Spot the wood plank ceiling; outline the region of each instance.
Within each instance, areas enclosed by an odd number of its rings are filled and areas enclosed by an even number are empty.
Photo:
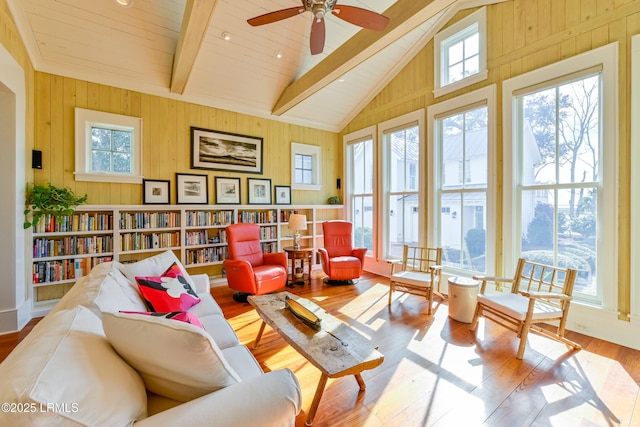
[[[382,13],[392,19],[384,32],[365,30],[332,16],[326,18],[326,42],[323,54],[311,56],[309,51],[310,13],[305,13],[286,20],[258,27],[248,26],[246,19],[269,12],[296,6],[298,0],[134,0],[130,7],[119,6],[115,0],[7,0],[12,13],[36,70],[282,121],[338,132],[372,99],[457,11],[502,0],[344,0],[340,2]],[[227,42],[221,35],[226,32],[231,36]],[[283,58],[275,58],[279,51]]]

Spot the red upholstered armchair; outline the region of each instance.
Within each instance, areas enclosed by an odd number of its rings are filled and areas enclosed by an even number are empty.
[[[354,284],[353,279],[359,278],[362,274],[364,263],[364,257],[367,251],[367,248],[353,248],[352,241],[352,226],[351,222],[335,220],[336,221],[328,221],[323,223],[324,247],[318,249],[321,256],[321,261],[323,270],[328,276],[326,282],[330,284]]]
[[[228,286],[232,289],[239,291],[233,296],[236,301],[245,301],[248,294],[257,295],[271,293],[286,286],[288,273],[286,253],[263,253],[260,242],[260,227],[255,224],[248,224],[240,223],[227,226],[226,232],[228,247],[228,258],[223,264],[226,270]]]

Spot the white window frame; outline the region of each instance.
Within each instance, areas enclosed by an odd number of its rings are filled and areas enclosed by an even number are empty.
[[[389,184],[388,175],[388,157],[385,149],[384,138],[385,134],[391,132],[395,129],[411,126],[415,124],[419,129],[419,153],[418,194],[418,206],[426,208],[426,184],[425,174],[426,156],[424,155],[426,146],[424,137],[425,131],[425,109],[420,109],[378,124],[377,128],[378,148],[379,152],[378,157],[380,161],[382,173],[380,179],[379,196],[377,202],[378,212],[383,213],[388,211],[388,207],[387,196]],[[387,216],[383,214],[382,221],[377,222],[381,226],[378,232],[377,251],[380,257],[385,258],[389,256],[385,248],[389,240],[389,220]],[[426,215],[421,215],[418,224],[418,240],[420,245],[425,245]]]
[[[318,146],[293,142],[291,144],[291,190],[307,190],[318,191],[322,190],[321,179],[321,151],[319,146]],[[296,154],[308,155],[312,157],[312,184],[297,183],[295,175],[295,160]]]
[[[438,117],[465,111],[475,106],[486,105],[488,116],[487,178],[486,199],[486,227],[485,231],[486,251],[486,274],[493,275],[496,257],[496,207],[497,167],[496,154],[497,148],[495,143],[497,131],[497,88],[495,84],[434,105],[427,109],[427,122],[431,130],[428,134],[428,147],[427,156],[431,161],[430,168],[431,172],[430,177],[431,184],[427,190],[430,209],[430,218],[428,226],[429,245],[439,247],[441,239],[440,215],[441,209],[438,194],[442,179],[442,150],[436,139],[437,130],[435,123]],[[444,273],[468,275],[476,274],[476,272],[448,267],[443,267]]]
[[[75,181],[81,181],[143,184],[142,160],[142,118],[135,117],[79,108],[75,108]],[[99,127],[112,130],[128,130],[133,132],[132,151],[132,174],[98,172],[90,171],[91,159],[91,127]]]
[[[518,254],[515,239],[509,238],[521,232],[515,193],[518,186],[516,165],[519,164],[518,151],[513,149],[516,139],[517,128],[514,124],[516,118],[516,95],[526,88],[544,84],[597,66],[602,66],[602,120],[602,136],[603,146],[601,154],[602,178],[605,186],[604,190],[598,192],[598,208],[603,213],[598,215],[598,256],[597,285],[602,296],[601,308],[614,310],[617,304],[618,262],[618,181],[616,176],[618,153],[618,43],[616,42],[526,73],[503,82],[503,136],[504,168],[503,229],[503,270],[512,274]]]
[[[352,218],[353,212],[353,207],[351,201],[351,197],[353,185],[353,177],[358,171],[353,170],[350,156],[349,147],[352,144],[364,141],[370,139],[373,141],[374,147],[372,151],[373,157],[373,186],[372,190],[373,206],[377,206],[378,194],[377,190],[378,186],[378,177],[376,164],[377,160],[376,137],[376,126],[371,126],[343,136],[344,156],[345,195],[344,203],[345,207],[346,218]],[[379,233],[378,228],[374,225],[379,224],[378,217],[378,209],[374,208],[372,214],[374,228],[372,231],[372,250],[367,252],[365,256],[377,259],[377,238]]]
[[[462,19],[434,36],[434,96],[438,97],[470,85],[484,80],[488,78],[487,61],[487,40],[486,7],[482,8]],[[443,76],[447,75],[448,53],[448,48],[461,40],[466,38],[470,35],[471,28],[477,25],[477,31],[479,38],[479,69],[477,73],[466,77],[458,81],[450,83],[443,83]]]
[[[631,307],[628,318],[633,321],[640,321],[640,197],[634,196],[631,199],[631,263],[631,287],[630,291],[631,297]],[[640,112],[640,34],[631,36],[631,112],[629,117],[637,117]],[[631,165],[640,165],[640,120],[631,120]],[[631,194],[636,196],[640,190],[640,170],[636,167],[631,167]]]

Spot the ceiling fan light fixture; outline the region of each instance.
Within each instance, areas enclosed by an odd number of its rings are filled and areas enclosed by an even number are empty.
[[[225,32],[222,33],[222,36],[223,40],[228,41],[230,41],[232,37],[230,33],[225,31]]]
[[[132,7],[134,2],[134,0],[115,0],[115,1],[119,6],[126,7]]]

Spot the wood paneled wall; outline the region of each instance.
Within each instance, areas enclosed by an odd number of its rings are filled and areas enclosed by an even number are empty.
[[[148,179],[167,179],[172,181],[172,203],[175,203],[175,172],[207,174],[209,178],[209,202],[214,203],[214,176],[226,176],[241,177],[243,203],[247,203],[247,177],[271,178],[272,185],[291,185],[291,142],[298,142],[322,147],[322,191],[292,191],[292,201],[296,204],[324,204],[330,196],[337,195],[335,182],[342,172],[342,152],[338,134],[194,104],[40,72],[35,73],[36,92],[35,101],[35,148],[43,151],[43,169],[35,172],[35,182],[42,183],[48,181],[56,185],[65,185],[80,193],[89,195],[88,204],[142,204],[142,185],[78,182],[74,178],[74,108],[77,107],[143,118],[143,176]],[[264,140],[262,175],[190,169],[190,126],[260,137]]]
[[[640,1],[626,0],[514,0],[488,6],[487,11],[489,79],[435,100],[433,93],[434,45],[431,41],[363,110],[340,134],[343,135],[437,103],[495,83],[498,90],[498,112],[502,111],[502,81],[538,68],[616,41],[619,45],[619,157],[618,161],[619,197],[619,230],[626,230],[618,235],[619,271],[618,308],[624,318],[630,307],[630,234],[625,231],[630,229],[630,119],[631,36],[640,33]],[[497,231],[497,272],[501,273],[502,239],[511,237],[501,235],[502,223],[502,167],[503,163],[502,144],[502,119],[498,113],[497,149],[498,153],[497,171],[498,203],[495,224]],[[451,22],[456,22],[473,11],[462,11]]]

